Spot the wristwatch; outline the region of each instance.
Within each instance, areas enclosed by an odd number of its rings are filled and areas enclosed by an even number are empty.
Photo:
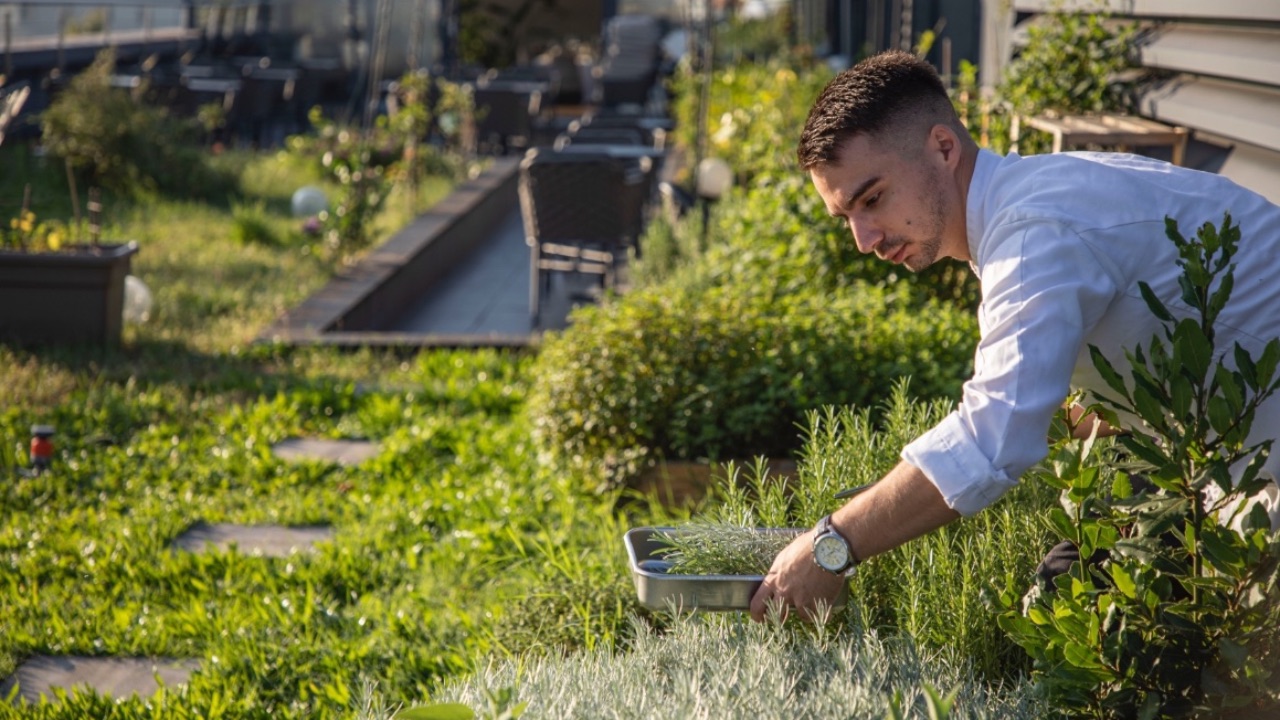
[[[815,564],[828,572],[848,578],[854,574],[859,563],[845,538],[836,531],[831,522],[831,515],[826,515],[817,524],[813,541],[813,556]]]

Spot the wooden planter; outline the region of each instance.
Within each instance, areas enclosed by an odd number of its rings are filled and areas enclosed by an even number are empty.
[[[136,242],[121,244],[71,246],[55,252],[30,253],[17,251],[0,251],[0,340],[15,341],[24,345],[83,344],[117,345],[120,339],[125,279],[129,273],[131,257],[137,250]]]

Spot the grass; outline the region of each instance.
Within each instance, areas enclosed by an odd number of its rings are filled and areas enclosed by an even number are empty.
[[[619,539],[628,526],[687,523],[689,517],[590,491],[602,483],[549,465],[531,438],[523,410],[533,365],[525,355],[495,351],[402,353],[256,346],[251,341],[267,323],[326,282],[331,272],[301,236],[287,209],[291,189],[316,180],[309,166],[289,157],[231,155],[218,160],[237,180],[237,194],[203,203],[162,199],[107,204],[112,235],[140,242],[134,269],[156,297],[150,322],[127,328],[120,349],[0,349],[0,678],[32,654],[155,655],[199,659],[202,666],[186,688],[120,702],[80,692],[62,702],[19,710],[0,701],[0,717],[210,717],[287,718],[385,717],[394,707],[457,697],[480,709],[518,697],[539,714],[650,716],[737,716],[739,707],[773,718],[852,701],[876,718],[893,706],[920,708],[924,682],[990,709],[967,717],[1015,717],[1028,700],[1016,681],[1020,671],[980,600],[987,580],[1004,572],[1027,572],[1038,541],[1033,495],[1018,497],[975,520],[871,562],[854,583],[854,602],[828,635],[753,627],[727,619],[684,621],[639,612]],[[835,490],[878,476],[912,426],[907,421],[878,434],[854,414],[813,427],[794,510],[760,509],[760,525],[818,516]],[[330,524],[335,538],[314,553],[273,560],[229,551],[191,555],[171,551],[172,539],[195,522]],[[278,461],[270,445],[297,435],[379,439],[381,454],[358,467]],[[3,150],[0,161],[30,173],[43,217],[67,217],[58,174]],[[57,426],[54,471],[37,477],[24,475],[29,426],[37,422]],[[244,244],[234,239],[235,208],[246,206],[278,241]],[[397,195],[380,223],[404,222],[413,203]],[[752,497],[728,495],[708,516],[742,510]],[[646,673],[663,672],[644,701],[635,694]],[[10,197],[26,178],[4,174],[0,198]],[[438,179],[425,185],[421,204],[448,186]],[[760,484],[759,494],[778,503],[782,486]],[[922,422],[921,411],[904,406],[900,413]]]
[[[368,700],[370,686],[388,704],[424,698],[432,682],[470,667],[475,657],[501,647],[517,653],[545,637],[505,637],[494,625],[522,607],[516,598],[543,593],[561,579],[542,553],[595,542],[612,520],[610,497],[584,497],[580,482],[537,463],[519,412],[528,382],[526,356],[491,351],[404,353],[256,347],[251,341],[268,322],[327,281],[330,272],[299,235],[287,209],[290,189],[315,180],[306,167],[275,156],[223,158],[240,177],[240,196],[203,204],[155,198],[140,204],[109,203],[111,235],[139,241],[134,269],[156,297],[150,322],[127,328],[119,350],[0,347],[0,476],[0,678],[31,654],[148,655],[198,658],[203,664],[186,689],[121,704],[83,692],[61,704],[19,710],[0,702],[0,717],[347,717]],[[276,560],[231,552],[191,555],[171,551],[171,540],[196,521],[332,525],[335,539],[315,552]],[[562,566],[569,580],[611,597],[609,609],[574,599],[557,605],[569,618],[564,643],[608,636],[628,608],[619,558]],[[270,454],[271,443],[293,435],[378,438],[383,453],[359,467],[282,463]],[[49,422],[57,427],[54,471],[35,478],[24,475],[29,425]],[[281,242],[240,244],[232,236],[235,204],[254,204]],[[391,226],[409,217],[408,198],[393,197],[381,222]],[[44,199],[58,189],[60,179],[29,164]],[[426,182],[420,203],[443,194],[447,181]],[[39,212],[57,218],[60,207],[53,201]]]

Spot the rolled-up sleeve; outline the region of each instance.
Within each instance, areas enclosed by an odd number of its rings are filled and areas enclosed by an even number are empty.
[[[965,384],[960,408],[904,449],[901,457],[922,471],[939,490],[949,507],[964,515],[971,515],[993,503],[1016,483],[1024,471],[1047,455],[1047,430],[1054,414],[1068,394],[1071,376],[1085,336],[1115,296],[1115,286],[1086,243],[1063,226],[1044,222],[1010,224],[986,247],[989,251],[981,264],[983,302],[979,317],[982,336],[976,352],[974,376]]]

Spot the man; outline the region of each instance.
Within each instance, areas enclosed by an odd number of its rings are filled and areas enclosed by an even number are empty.
[[[890,52],[867,59],[830,82],[812,107],[798,147],[799,158],[830,213],[848,223],[858,249],[917,272],[946,257],[970,263],[981,283],[980,333],[973,378],[966,383],[958,410],[904,449],[901,462],[885,477],[782,550],[751,603],[752,619],[763,620],[770,602],[808,614],[819,600],[830,603],[855,564],[992,504],[1047,453],[1047,427],[1073,387],[1106,389],[1089,358],[1088,345],[1097,346],[1124,374],[1124,349],[1149,341],[1162,327],[1141,297],[1138,282],[1146,281],[1171,311],[1187,314],[1177,283],[1176,249],[1165,235],[1165,216],[1173,217],[1187,237],[1206,221],[1218,224],[1227,210],[1242,231],[1233,296],[1218,322],[1218,352],[1228,351],[1236,341],[1257,358],[1266,342],[1280,334],[1280,208],[1223,178],[1128,154],[1068,153],[1021,158],[980,151],[960,122],[933,67],[908,53]],[[1280,398],[1259,409],[1251,442],[1276,435],[1280,425]],[[1280,452],[1274,453],[1263,472],[1280,478]],[[1279,490],[1265,500],[1278,528]]]

